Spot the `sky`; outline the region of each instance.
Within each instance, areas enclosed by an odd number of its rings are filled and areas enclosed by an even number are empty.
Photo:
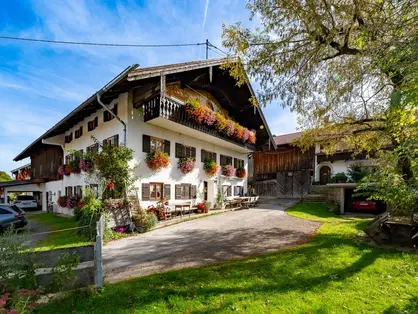
[[[0,111],[1,115],[0,132],[0,170],[9,171],[29,162],[28,158],[20,162],[14,162],[13,158],[31,143],[82,102],[129,65],[137,63],[142,67],[205,59],[205,46],[166,48],[93,47],[23,42],[0,39]],[[19,0],[21,1],[0,1],[0,35],[54,40],[133,44],[170,44],[203,42],[207,39],[216,46],[222,48],[222,23],[230,24],[240,21],[245,25],[251,25],[249,21],[249,12],[245,7],[247,0],[153,0],[99,1],[87,0],[53,1],[49,0],[41,1]],[[263,110],[272,133],[276,135],[294,132],[297,126],[296,116],[287,109],[283,109],[277,101],[270,104]],[[222,56],[210,50],[209,58],[217,58]],[[258,90],[257,82],[253,82],[253,87]]]

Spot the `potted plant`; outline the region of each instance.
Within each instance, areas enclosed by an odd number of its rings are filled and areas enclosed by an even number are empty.
[[[160,219],[160,221],[165,219],[165,212],[163,207],[161,206],[148,205],[147,212],[155,214],[155,215],[159,221]]]
[[[194,168],[195,164],[195,158],[191,157],[182,157],[179,159],[178,166],[178,167],[182,173],[186,174],[192,172]]]
[[[222,167],[222,175],[230,177],[234,174],[235,170],[235,168],[231,165],[226,165]]]
[[[196,204],[197,208],[197,213],[208,213],[209,211],[209,209],[206,203],[207,202],[200,202]]]
[[[334,183],[345,183],[347,181],[347,177],[344,172],[343,172],[335,174],[331,179],[331,182]]]
[[[152,170],[156,171],[169,166],[170,162],[170,160],[168,154],[161,151],[154,151],[147,154],[146,162],[149,168]]]
[[[239,167],[235,170],[237,171],[235,172],[237,177],[240,178],[245,178],[247,174],[245,168],[241,167]]]
[[[212,159],[208,158],[204,160],[204,165],[203,167],[206,174],[211,177],[215,176],[217,174],[219,167],[215,161]]]

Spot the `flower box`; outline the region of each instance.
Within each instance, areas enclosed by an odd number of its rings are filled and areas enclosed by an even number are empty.
[[[191,157],[184,157],[180,158],[178,163],[178,167],[182,173],[186,174],[192,172],[195,166],[195,158]]]
[[[170,164],[170,160],[168,154],[160,151],[154,151],[147,154],[146,162],[148,166],[151,170],[157,171],[163,168],[167,168]]]
[[[222,167],[222,175],[229,177],[230,177],[234,174],[235,170],[235,168],[231,165],[227,165]]]
[[[216,175],[219,169],[219,167],[216,162],[212,159],[207,159],[204,161],[204,165],[203,167],[206,174],[210,177],[212,177]]]

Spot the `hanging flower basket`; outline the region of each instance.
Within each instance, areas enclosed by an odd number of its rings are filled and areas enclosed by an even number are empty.
[[[216,175],[219,169],[219,167],[213,159],[207,159],[204,161],[204,165],[203,167],[206,174],[210,177],[212,177]]]
[[[71,173],[71,169],[69,165],[63,164],[65,165],[60,166],[58,169],[58,174],[62,176],[69,176]]]
[[[247,174],[245,168],[241,167],[237,168],[235,173],[238,178],[245,178]]]
[[[230,177],[234,174],[235,170],[235,168],[231,165],[227,165],[222,167],[222,175]]]
[[[85,159],[80,159],[79,163],[78,164],[79,169],[85,172],[90,172],[92,170],[93,166],[93,164],[91,160]]]
[[[160,151],[155,151],[147,154],[146,162],[148,166],[150,169],[155,171],[159,170],[163,168],[167,168],[170,164],[170,160],[168,154]]]
[[[248,143],[253,144],[255,144],[256,140],[256,133],[253,129],[251,132],[250,130],[250,135],[248,139]]]
[[[178,167],[182,173],[186,174],[192,172],[195,166],[195,158],[191,157],[184,157],[180,158],[178,163]]]

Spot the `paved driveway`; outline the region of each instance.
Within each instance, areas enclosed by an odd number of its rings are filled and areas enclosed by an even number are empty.
[[[271,204],[263,204],[256,208],[226,213],[186,222],[159,229],[140,235],[115,241],[104,246],[103,255],[106,281],[113,282],[133,277],[147,275],[147,274],[229,260],[235,258],[241,258],[246,256],[270,252],[297,244],[307,239],[309,235],[319,227],[319,223],[300,219],[289,216],[283,211],[294,202],[282,200]]]

